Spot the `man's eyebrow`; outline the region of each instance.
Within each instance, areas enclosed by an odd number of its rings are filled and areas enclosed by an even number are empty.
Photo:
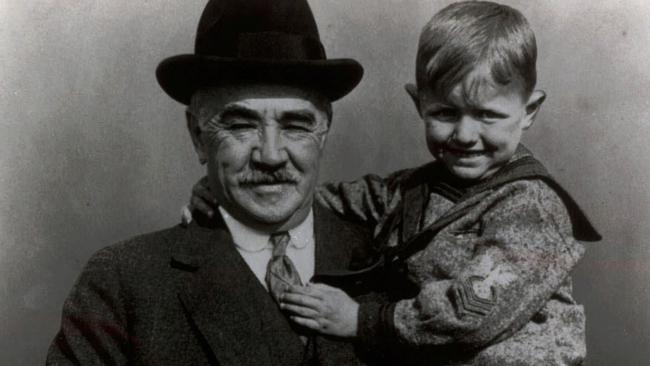
[[[314,114],[312,111],[305,109],[301,109],[297,110],[293,110],[283,111],[280,115],[279,121],[295,121],[307,123],[313,123],[316,119]]]
[[[234,104],[230,104],[225,106],[223,110],[216,116],[218,121],[221,122],[231,118],[241,118],[251,120],[258,120],[262,118],[259,113],[253,110],[240,105]]]
[[[452,104],[448,103],[440,102],[435,102],[428,105],[431,109],[441,109],[458,108]]]
[[[424,114],[435,113],[442,111],[446,111],[453,110],[455,111],[459,109],[459,107],[449,103],[440,102],[436,102],[427,105],[425,111],[424,109]]]

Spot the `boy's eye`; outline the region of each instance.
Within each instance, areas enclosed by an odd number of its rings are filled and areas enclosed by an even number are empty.
[[[429,112],[427,115],[431,118],[442,121],[449,122],[455,121],[459,119],[460,114],[457,110],[450,108],[444,108]]]
[[[479,110],[475,112],[476,119],[477,118],[483,120],[490,120],[503,119],[509,117],[505,115],[504,114],[489,110]]]

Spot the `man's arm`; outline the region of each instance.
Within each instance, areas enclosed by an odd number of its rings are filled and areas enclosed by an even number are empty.
[[[118,270],[114,266],[115,262],[113,253],[107,248],[96,253],[88,262],[64,304],[62,318],[61,327],[51,345],[48,352],[46,365],[93,365],[97,364],[116,365],[122,365],[127,364],[130,345],[126,324],[126,313],[124,301],[121,295],[121,289]]]

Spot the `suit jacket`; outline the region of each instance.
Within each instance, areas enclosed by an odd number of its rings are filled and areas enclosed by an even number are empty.
[[[92,256],[64,304],[61,327],[49,350],[47,365],[89,364],[180,365],[299,365],[304,364],[335,365],[358,364],[352,345],[338,340],[315,337],[310,347],[305,347],[287,319],[238,253],[222,218],[217,215],[212,221],[198,215],[193,223],[143,235],[103,249]],[[361,227],[346,223],[325,209],[315,204],[314,215],[316,274],[345,269],[354,264],[355,258],[366,258],[365,251],[371,238],[371,232]]]

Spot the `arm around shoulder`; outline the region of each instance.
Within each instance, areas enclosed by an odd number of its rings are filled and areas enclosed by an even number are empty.
[[[331,182],[323,184],[317,187],[315,197],[318,202],[347,220],[359,222],[375,227],[400,200],[400,185],[403,179],[411,173],[413,169],[396,171],[385,178],[371,173],[353,181],[343,182]]]

